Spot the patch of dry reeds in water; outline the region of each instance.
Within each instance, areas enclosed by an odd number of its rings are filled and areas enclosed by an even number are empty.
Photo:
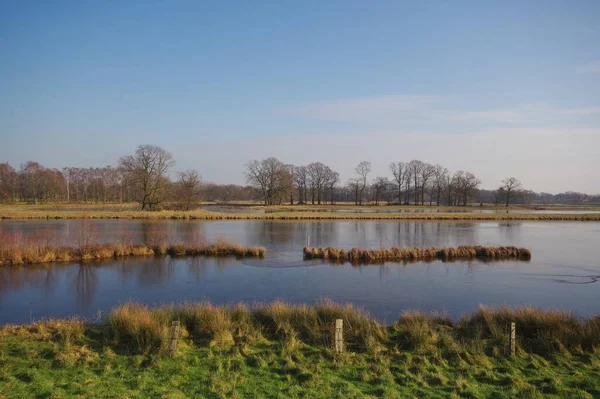
[[[323,248],[317,248],[305,247],[303,251],[305,259],[322,259],[335,261],[362,262],[367,263],[371,262],[394,261],[412,261],[472,259],[480,259],[495,260],[506,259],[531,260],[531,250],[524,248],[520,248],[512,246],[500,247],[472,246],[460,246],[453,248],[400,248],[394,247],[390,249],[365,249],[353,248],[348,250],[331,247]]]
[[[160,233],[150,234],[149,243],[141,244],[134,244],[125,230],[117,243],[98,243],[95,229],[89,221],[83,221],[74,230],[73,234],[69,239],[68,245],[60,245],[56,235],[46,232],[26,236],[19,232],[8,233],[0,231],[0,266],[29,264],[53,262],[96,260],[121,257],[153,255],[188,256],[219,256],[258,257],[264,256],[266,249],[262,247],[247,247],[220,239],[215,243],[209,244],[197,240],[193,242],[171,244],[166,242],[166,236]]]

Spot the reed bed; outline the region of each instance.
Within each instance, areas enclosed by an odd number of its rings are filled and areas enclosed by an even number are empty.
[[[305,259],[323,259],[335,261],[346,262],[373,263],[385,261],[410,261],[447,260],[470,259],[480,259],[497,260],[506,259],[531,260],[531,251],[525,248],[520,248],[511,246],[503,247],[468,246],[460,246],[455,248],[400,248],[394,247],[390,249],[373,249],[373,250],[354,248],[348,250],[330,247],[324,248],[318,248],[304,247],[303,252]]]
[[[522,221],[526,220],[539,221],[600,221],[600,213],[578,214],[492,214],[463,212],[423,213],[346,213],[324,212],[278,212],[261,214],[255,213],[232,213],[214,212],[205,210],[183,211],[83,211],[48,211],[40,209],[35,210],[5,209],[0,206],[0,219],[30,220],[49,219],[129,219],[152,220],[389,220],[448,221]]]
[[[93,241],[93,235],[80,237],[75,245],[69,246],[55,246],[50,242],[32,238],[26,238],[18,233],[12,234],[0,234],[0,266],[5,266],[44,263],[51,262],[78,261],[97,260],[113,258],[156,255],[185,256],[226,256],[249,257],[263,257],[266,251],[265,247],[248,247],[222,240],[212,244],[167,244],[162,241],[144,244],[135,244],[125,241],[118,243],[97,243]]]

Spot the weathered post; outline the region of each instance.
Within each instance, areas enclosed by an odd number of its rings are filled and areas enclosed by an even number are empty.
[[[510,356],[514,356],[516,352],[516,325],[515,321],[510,323],[509,338],[509,352]]]
[[[306,239],[306,247],[309,248],[310,246],[310,234],[307,234]]]
[[[336,319],[335,330],[335,352],[338,353],[343,353],[344,351],[343,330],[343,319]]]
[[[170,330],[169,344],[168,351],[169,356],[173,356],[176,354],[178,337],[179,333],[180,322],[178,321],[173,321]]]

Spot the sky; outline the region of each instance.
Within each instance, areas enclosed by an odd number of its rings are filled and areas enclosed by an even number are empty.
[[[467,170],[481,178],[483,188],[496,189],[505,177],[516,176],[526,188],[546,192],[579,191],[600,194],[600,1],[308,1],[205,2],[201,1],[52,1],[0,0],[0,160],[16,167],[31,159],[51,168],[115,165],[121,155],[132,153],[139,144],[159,145],[172,153],[177,163],[174,170],[197,169],[208,182],[244,184],[244,165],[250,160],[274,156],[287,163],[302,165],[319,160],[340,173],[343,182],[353,177],[355,165],[365,159],[373,164],[372,176],[390,176],[389,162],[417,159],[447,167],[450,171]]]

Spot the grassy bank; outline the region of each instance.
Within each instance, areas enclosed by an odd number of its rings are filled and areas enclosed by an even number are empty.
[[[438,259],[442,260],[473,259],[477,258],[494,260],[495,259],[508,259],[531,260],[531,254],[530,249],[513,247],[460,246],[455,248],[404,248],[402,249],[395,247],[388,249],[381,248],[372,250],[355,248],[348,250],[330,247],[326,248],[316,248],[304,247],[303,252],[305,259],[323,259],[337,261],[360,262],[405,261],[433,260]]]
[[[365,313],[350,306],[325,302],[312,306],[293,306],[282,303],[252,306],[236,305],[219,308],[203,302],[151,309],[135,304],[126,304],[112,311],[103,325],[91,325],[75,320],[55,320],[20,326],[6,326],[0,329],[0,397],[186,397],[243,398],[247,397],[392,398],[418,397],[525,398],[548,397],[591,398],[600,396],[600,318],[578,319],[564,313],[531,309],[481,309],[457,322],[436,314],[404,313],[390,326],[382,326]],[[174,320],[181,321],[180,342],[176,357],[165,356],[169,324]],[[336,318],[343,318],[347,353],[335,354],[332,349],[333,327]],[[513,358],[506,356],[507,339],[506,328],[510,321],[517,322],[517,355]]]
[[[37,219],[121,219],[192,220],[403,220],[478,221],[504,221],[517,220],[554,221],[600,221],[600,214],[495,214],[460,212],[426,213],[352,213],[318,212],[294,212],[254,213],[233,213],[213,212],[204,210],[186,211],[158,211],[154,212],[140,211],[95,211],[75,210],[63,211],[12,209],[0,207],[0,219],[32,220]]]
[[[484,205],[474,204],[465,206],[429,205],[421,205],[417,204],[405,205],[392,204],[388,205],[384,204],[380,205],[369,204],[357,205],[353,203],[336,203],[332,205],[330,204],[299,204],[291,205],[287,204],[267,206],[261,204],[250,206],[253,209],[263,209],[276,212],[300,210],[305,211],[344,210],[383,210],[388,211],[399,210],[421,210],[435,212],[441,211],[454,212],[458,212],[484,210],[491,210],[500,212],[504,212],[508,210],[517,210],[521,211],[532,210],[548,210],[559,211],[563,210],[590,211],[600,211],[600,206],[594,205],[582,205],[578,206],[560,205],[510,205],[507,207],[504,205],[482,204]]]
[[[195,246],[180,244],[168,245],[164,243],[148,244],[114,243],[99,244],[83,239],[78,246],[66,246],[56,247],[40,241],[23,239],[20,235],[9,236],[0,234],[0,266],[44,263],[52,262],[96,260],[124,257],[157,255],[184,256],[223,256],[256,257],[264,256],[266,249],[262,247],[247,247],[221,240],[213,244]]]

